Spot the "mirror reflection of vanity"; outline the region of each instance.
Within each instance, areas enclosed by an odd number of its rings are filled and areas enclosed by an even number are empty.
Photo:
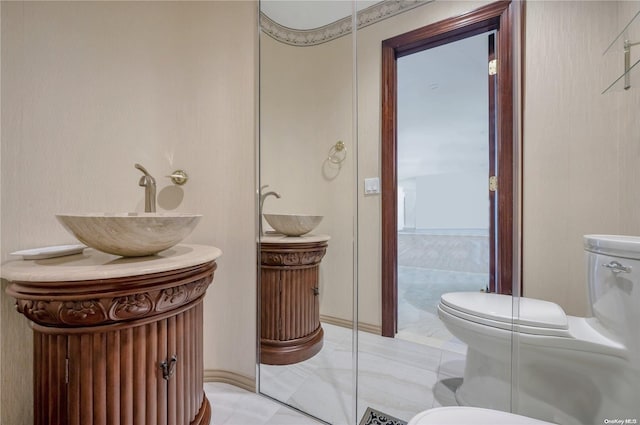
[[[450,342],[438,350],[395,338],[381,339],[380,195],[364,195],[363,180],[380,174],[381,41],[459,15],[490,3],[485,1],[386,2],[413,6],[384,15],[374,7],[381,3],[357,1],[359,30],[352,32],[352,2],[261,2],[260,63],[260,184],[267,184],[282,196],[264,203],[264,213],[305,213],[325,216],[313,233],[331,235],[330,245],[317,270],[319,325],[324,333],[321,349],[307,358],[262,363],[259,367],[259,392],[331,424],[358,424],[369,406],[406,421],[423,409],[457,403],[454,392],[464,366],[466,348]],[[640,206],[639,196],[618,197],[620,191],[637,193],[627,182],[638,180],[629,174],[638,167],[629,139],[637,141],[638,127],[635,118],[640,102],[637,88],[601,96],[601,92],[619,74],[620,62],[600,54],[638,8],[638,2],[527,2],[525,41],[527,46],[524,148],[522,152],[522,220],[517,231],[523,247],[521,263],[524,295],[556,302],[570,315],[585,315],[587,295],[583,262],[582,235],[592,232],[638,234],[640,225],[630,214]],[[338,141],[344,144],[346,156],[338,165],[329,159]],[[606,212],[589,207],[593,202],[592,186],[610,209]],[[548,64],[549,46],[560,60]],[[616,139],[615,152],[603,140]],[[518,404],[510,399],[506,401],[516,413]],[[261,326],[265,326],[265,312],[262,306]],[[572,35],[567,35],[562,25],[570,27]]]
[[[303,212],[323,215],[324,219],[314,233],[331,235],[330,246],[319,268],[319,316],[324,335],[323,347],[317,354],[303,361],[281,365],[260,363],[260,392],[330,423],[341,424],[359,423],[369,406],[405,420],[433,403],[432,387],[424,384],[435,379],[437,364],[418,365],[419,359],[430,359],[436,355],[427,347],[400,340],[381,338],[379,242],[380,194],[364,195],[361,181],[366,177],[379,177],[380,81],[381,44],[383,40],[470,10],[467,2],[430,3],[426,2],[357,2],[358,18],[362,25],[355,40],[351,24],[353,3],[347,2],[292,2],[261,2],[260,70],[260,185],[266,184],[280,195],[278,199],[270,198],[264,204],[264,214]],[[291,21],[288,12],[310,22]],[[396,376],[410,377],[403,384]],[[261,331],[265,328],[263,306]],[[354,62],[357,49],[357,72]],[[358,323],[358,333],[354,329],[354,322]],[[358,380],[358,397],[354,389]],[[317,19],[326,15],[325,22]]]
[[[352,2],[285,2],[261,2],[260,63],[260,153],[259,169],[260,184],[277,193],[280,198],[270,197],[263,204],[263,214],[302,214],[324,216],[318,226],[302,238],[312,239],[311,243],[298,244],[295,237],[284,238],[289,247],[279,247],[273,244],[271,225],[262,219],[265,235],[261,238],[260,299],[261,363],[259,367],[259,392],[330,423],[354,423],[352,382],[354,378],[353,357],[354,278],[355,168],[353,97],[353,39],[349,30],[341,37],[306,46],[301,32],[289,28],[316,28],[347,17],[351,12]],[[279,305],[273,307],[273,278],[283,273],[308,281],[298,285],[299,292],[288,297],[286,290],[292,289],[291,282],[282,281],[282,293],[277,294]],[[276,337],[278,317],[274,317],[273,311],[293,302],[290,307],[298,322],[291,322],[291,331],[300,326],[300,333],[287,335],[287,315],[281,315],[280,336]],[[286,250],[291,264],[286,271],[278,264],[281,260],[270,251],[280,248]],[[305,19],[321,18],[302,25],[291,20],[291,11]],[[340,140],[344,149],[339,152],[330,152]],[[319,31],[312,31],[313,35],[322,38]]]
[[[261,317],[260,360],[261,364],[284,365],[299,363],[312,357],[320,351],[323,345],[323,330],[320,323],[319,294],[319,265],[327,249],[329,237],[325,235],[299,236],[268,235],[261,238],[260,247]]]

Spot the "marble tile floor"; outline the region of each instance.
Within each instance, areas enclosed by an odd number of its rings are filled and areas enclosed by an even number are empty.
[[[216,382],[204,383],[204,389],[212,408],[211,425],[320,425],[325,423],[259,394],[245,390],[230,384]],[[445,378],[435,389],[444,393],[449,392],[460,384],[460,378]],[[440,385],[443,389],[439,390]]]
[[[445,270],[440,270],[417,267],[398,266],[398,331],[396,338],[440,348],[464,354],[467,348],[449,332],[437,315],[437,308],[441,295],[446,292],[477,291],[487,286],[488,280],[488,274]]]
[[[358,422],[368,406],[406,421],[420,411],[433,407],[456,404],[454,394],[463,372],[465,355],[459,352],[398,339],[386,338],[361,331],[359,335],[358,378]],[[324,323],[325,339],[324,346],[320,353],[306,361],[291,365],[281,366],[261,365],[261,391],[269,396],[312,414],[331,424],[342,425],[357,423],[352,417],[352,385],[353,381],[352,330]]]
[[[475,273],[447,273],[413,267],[399,267],[399,333],[392,339],[359,331],[358,419],[352,418],[352,392],[353,381],[352,330],[323,323],[325,333],[324,346],[320,353],[305,362],[284,366],[261,365],[261,392],[296,408],[302,409],[326,422],[336,425],[351,425],[359,422],[366,409],[370,407],[407,421],[418,412],[432,407],[456,405],[455,391],[461,383],[465,360],[466,346],[449,333],[437,316],[435,309],[441,293],[453,290],[479,290],[485,277]],[[205,389],[213,407],[212,425],[302,425],[322,423],[293,409],[288,408],[266,397],[225,384],[207,383]],[[426,281],[429,290],[423,294]]]
[[[212,407],[211,425],[317,425],[322,423],[316,420],[261,395],[225,383],[211,382],[204,385],[206,395]]]
[[[407,313],[407,310],[417,310],[412,313],[414,318],[410,323],[405,322],[403,326],[398,325],[398,332],[396,338],[411,342],[425,345],[459,353],[465,355],[467,346],[451,334],[442,323],[437,314],[433,314],[415,309],[411,306],[406,306],[402,307],[400,301],[399,306],[399,314]]]

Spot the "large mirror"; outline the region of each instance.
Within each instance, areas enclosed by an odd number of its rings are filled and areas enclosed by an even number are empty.
[[[319,348],[311,334],[306,355],[291,354],[281,365],[260,364],[260,391],[331,424],[369,424],[379,416],[400,423],[427,409],[443,406],[470,405],[518,413],[563,425],[594,424],[616,419],[640,421],[640,341],[634,324],[640,320],[640,293],[633,269],[639,256],[629,251],[628,240],[585,235],[640,235],[640,193],[636,190],[640,100],[639,47],[628,46],[640,40],[640,1],[563,1],[491,2],[479,1],[357,2],[265,2],[261,3],[260,90],[260,175],[265,213],[292,213],[325,216],[311,234],[329,236],[298,247],[288,238],[285,251],[279,250],[270,224],[264,221],[263,284],[290,279],[271,259],[316,248],[318,264],[308,309],[318,308],[324,344]],[[385,119],[397,117],[393,196],[394,220],[384,215],[385,196],[390,189],[384,175],[387,150]],[[504,7],[505,15],[465,33],[446,26],[449,19]],[[442,37],[426,47],[400,47],[419,28],[427,35]],[[398,94],[394,109],[384,109],[390,80]],[[395,63],[393,79],[385,78],[385,45]],[[507,99],[498,88],[506,79],[513,83]],[[265,309],[261,310],[262,327],[275,320]],[[505,28],[512,29],[509,49],[505,49]],[[600,245],[613,247],[601,258]],[[318,20],[303,24],[305,14]],[[357,31],[350,25],[355,10]],[[279,16],[276,5],[288,11]]]
[[[358,354],[358,416],[366,420],[375,415],[407,421],[419,412],[438,406],[458,405],[463,394],[476,392],[470,379],[461,387],[468,347],[442,318],[440,298],[446,293],[463,296],[448,299],[457,306],[461,297],[487,295],[484,291],[511,293],[510,281],[499,271],[494,258],[513,251],[511,241],[501,233],[510,229],[504,202],[499,205],[489,185],[489,176],[497,176],[506,193],[511,182],[500,171],[513,167],[512,157],[504,152],[512,145],[511,113],[494,99],[508,95],[509,81],[488,70],[490,62],[511,53],[512,34],[505,22],[510,7],[507,3],[420,2],[415,8],[358,30],[358,120],[360,180],[381,174],[383,196],[362,195],[359,212],[359,325]],[[510,388],[511,336],[494,348],[506,371],[501,381],[492,383],[497,396],[493,407],[510,411]],[[512,297],[502,295],[504,326],[512,325]],[[502,64],[503,75],[512,70]]]
[[[354,353],[353,349],[355,205],[354,189],[356,152],[354,134],[354,49],[351,28],[352,2],[324,2],[268,1],[260,3],[260,205],[264,217],[260,242],[260,347],[259,388],[260,392],[329,423],[354,423]]]

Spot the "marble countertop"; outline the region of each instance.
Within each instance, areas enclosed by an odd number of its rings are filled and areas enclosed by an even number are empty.
[[[313,234],[308,234],[300,236],[288,236],[281,234],[266,234],[260,238],[260,243],[284,243],[288,244],[295,243],[303,243],[324,242],[330,240],[330,236],[321,234],[317,235]]]
[[[1,265],[0,273],[2,278],[10,281],[41,282],[93,280],[145,275],[179,269],[213,261],[222,255],[222,251],[216,247],[200,245],[184,245],[175,246],[152,256],[140,257],[122,257],[101,252],[91,248],[87,248],[80,254],[48,259],[32,260],[12,260]]]

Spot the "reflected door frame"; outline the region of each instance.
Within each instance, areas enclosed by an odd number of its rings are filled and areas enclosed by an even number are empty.
[[[511,1],[499,1],[459,16],[444,20],[383,41],[382,46],[381,186],[382,246],[382,336],[394,337],[397,332],[398,299],[397,282],[397,62],[398,58],[476,35],[496,31],[497,80],[495,84],[496,119],[495,132],[497,191],[491,195],[492,225],[493,229],[490,241],[495,255],[491,256],[490,291],[505,294],[511,294],[514,250],[513,239],[514,184],[513,179],[514,158],[513,153],[513,78],[514,74],[513,53],[513,19],[514,8]]]

